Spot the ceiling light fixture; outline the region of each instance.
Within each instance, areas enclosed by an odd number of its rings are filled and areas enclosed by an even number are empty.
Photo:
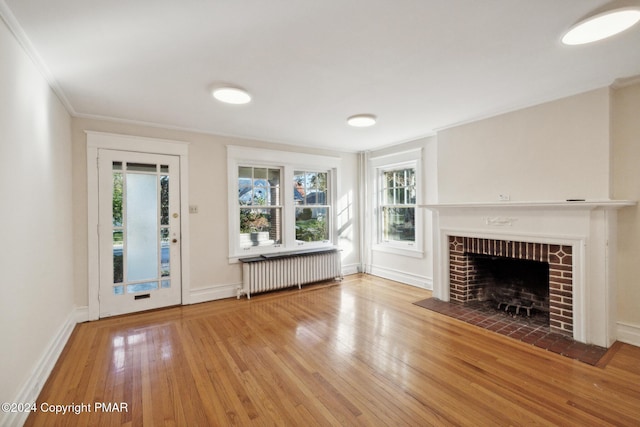
[[[586,18],[573,26],[562,38],[562,42],[567,45],[579,45],[593,42],[607,38],[626,30],[640,21],[640,7],[622,7],[593,15]]]
[[[347,119],[347,123],[351,126],[356,127],[367,127],[372,126],[376,123],[377,119],[375,115],[369,114],[359,114],[351,116]]]
[[[248,92],[242,89],[234,87],[221,87],[213,90],[212,94],[214,98],[222,102],[232,104],[245,104],[251,102],[251,97]]]

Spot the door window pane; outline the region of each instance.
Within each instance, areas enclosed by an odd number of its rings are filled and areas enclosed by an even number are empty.
[[[158,289],[158,282],[156,281],[150,281],[152,282],[139,283],[135,284],[127,285],[127,293],[131,294],[132,293],[148,291]]]
[[[127,163],[127,171],[134,171],[141,172],[154,173],[154,175],[157,171],[157,165],[155,164],[137,163]]]
[[[161,198],[160,213],[161,219],[161,225],[169,225],[169,176],[165,175],[160,176]]]
[[[139,174],[127,174],[127,186],[126,197],[127,207],[126,211],[127,273],[127,282],[151,279],[156,279],[158,275],[158,202],[157,175]]]
[[[165,277],[170,275],[170,249],[169,228],[162,228],[161,231],[161,276]]]
[[[113,173],[113,189],[112,206],[112,210],[113,226],[122,226],[123,214],[123,173]],[[114,166],[115,168],[115,161]]]
[[[113,233],[113,283],[122,283],[124,270],[123,263],[123,251],[124,247],[123,236],[123,230],[114,230]]]

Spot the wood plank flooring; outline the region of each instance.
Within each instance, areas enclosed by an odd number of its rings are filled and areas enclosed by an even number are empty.
[[[497,425],[640,426],[640,348],[617,343],[605,357],[606,363],[597,368],[462,322],[411,304],[430,296],[430,292],[367,275],[347,276],[344,281],[254,296],[251,300],[231,299],[107,319],[78,325],[38,399],[38,405],[65,405],[79,413],[56,414],[41,411],[30,413],[26,426],[80,425],[129,426],[213,426],[240,425],[335,426],[434,425],[493,426]],[[94,403],[117,403],[121,412],[96,408]]]

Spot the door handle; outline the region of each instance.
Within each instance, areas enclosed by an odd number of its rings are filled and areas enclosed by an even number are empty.
[[[173,240],[172,238],[172,243],[177,243],[178,241],[177,237],[176,239],[175,237]]]

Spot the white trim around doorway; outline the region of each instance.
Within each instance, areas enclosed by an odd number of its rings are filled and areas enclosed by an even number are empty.
[[[190,291],[190,281],[189,224],[188,175],[188,143],[177,141],[90,131],[84,131],[87,135],[87,170],[88,228],[88,320],[97,320],[99,316],[99,252],[98,229],[99,224],[98,197],[98,150],[105,149],[169,155],[179,156],[180,161],[180,175],[182,252],[181,257],[182,305],[191,304]]]

